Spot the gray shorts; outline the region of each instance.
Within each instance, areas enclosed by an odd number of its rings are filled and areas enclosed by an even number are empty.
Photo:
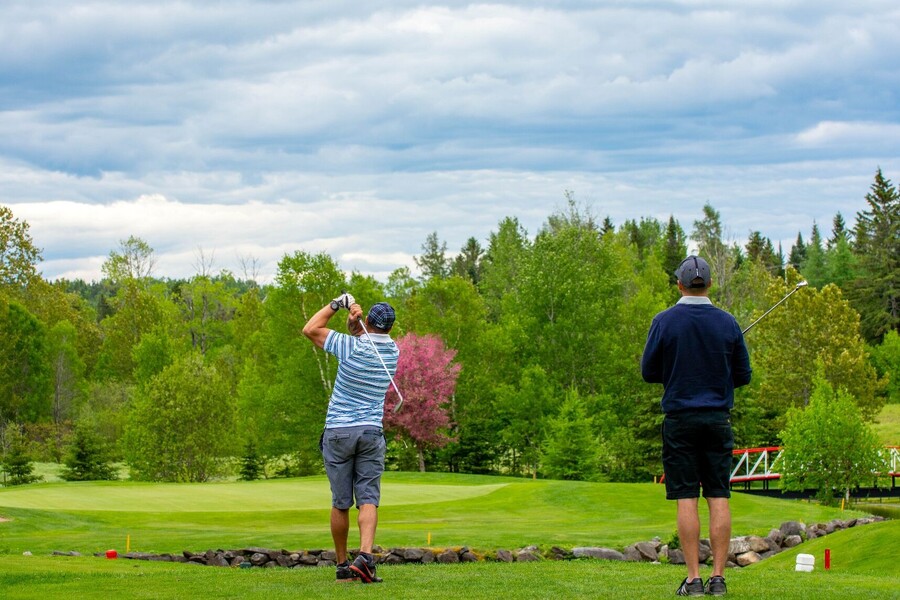
[[[380,502],[380,481],[384,468],[386,444],[382,429],[374,426],[356,426],[330,429],[326,429],[323,433],[320,442],[326,472],[331,486],[333,507],[343,510],[349,509],[353,505],[354,495],[357,508],[363,504],[372,504],[378,506]]]

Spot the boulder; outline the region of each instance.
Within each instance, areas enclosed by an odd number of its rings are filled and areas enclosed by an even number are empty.
[[[767,539],[774,543],[776,546],[780,547],[783,543],[784,539],[784,535],[780,529],[773,529],[768,533]]]
[[[671,549],[671,547],[668,551],[669,563],[672,564],[682,565],[686,563],[685,562],[683,551],[680,549]]]
[[[747,541],[749,542],[750,550],[757,553],[761,553],[766,552],[770,550],[769,544],[766,539],[759,536],[752,535],[747,537]]]
[[[460,562],[478,562],[479,560],[478,556],[470,550],[466,550],[460,553]]]
[[[806,531],[806,527],[804,524],[797,521],[789,521],[781,524],[780,531],[787,537],[794,535],[798,535],[802,537]]]
[[[398,554],[403,557],[404,560],[408,562],[421,562],[425,554],[425,551],[419,548],[408,548],[401,551],[402,552],[393,551],[391,552]]]
[[[640,554],[643,560],[651,562],[659,561],[658,553],[659,543],[657,542],[639,542],[634,545],[636,549]]]
[[[537,550],[523,549],[517,552],[515,556],[517,562],[532,562],[542,560]]]
[[[790,535],[785,538],[783,545],[784,548],[792,548],[802,543],[802,538],[798,535]]]
[[[745,537],[731,538],[728,551],[729,555],[738,555],[751,551],[751,546],[749,540]]]
[[[625,561],[625,554],[613,549],[600,547],[575,547],[572,552],[574,557],[579,558],[592,558],[619,561]]]
[[[749,551],[742,554],[738,555],[736,561],[739,566],[744,567],[758,562],[762,559],[759,554],[753,551]]]
[[[496,555],[496,559],[501,562],[513,562],[513,556],[510,551],[501,549],[497,551]]]
[[[458,563],[459,561],[459,556],[453,549],[448,549],[437,555],[437,562],[445,564]]]

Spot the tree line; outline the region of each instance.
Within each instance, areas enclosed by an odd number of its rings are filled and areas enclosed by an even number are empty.
[[[851,229],[839,213],[825,236],[815,222],[806,241],[800,233],[787,256],[759,231],[752,231],[743,247],[727,238],[720,214],[708,203],[688,231],[672,216],[666,221],[643,217],[617,225],[580,205],[568,191],[565,204],[531,236],[514,216],[502,219],[483,245],[473,237],[452,257],[436,231],[427,237],[415,262],[418,273],[399,267],[383,282],[356,272],[346,274],[330,255],[299,250],[282,256],[272,283],[259,286],[252,273],[213,272],[212,261],[200,251],[195,276],[176,280],[157,276],[153,247],[133,235],[108,254],[101,281],[46,281],[38,272],[41,256],[26,224],[0,205],[0,434],[6,474],[23,474],[22,456],[67,463],[71,478],[96,476],[94,466],[122,460],[135,480],[202,481],[236,472],[247,478],[312,474],[321,470],[317,445],[336,368],[334,359],[303,340],[301,329],[307,318],[345,288],[365,307],[386,298],[399,315],[392,335],[408,344],[411,360],[405,377],[412,393],[396,417],[387,418],[389,468],[616,481],[647,481],[659,474],[660,387],[643,383],[638,367],[650,319],[678,299],[673,272],[692,246],[713,268],[712,300],[747,326],[803,279],[810,283],[746,335],[755,377],[737,393],[733,422],[740,447],[781,444],[783,432],[819,388],[839,390],[862,420],[872,420],[886,401],[900,402],[900,265],[900,191],[878,170]]]

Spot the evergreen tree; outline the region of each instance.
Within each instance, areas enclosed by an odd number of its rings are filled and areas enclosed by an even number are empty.
[[[110,464],[109,453],[105,441],[89,427],[82,425],[77,427],[67,456],[64,462],[65,466],[60,477],[68,481],[115,480],[117,476],[115,468]]]
[[[607,234],[615,231],[615,227],[610,217],[606,216],[603,221],[600,227],[600,233],[603,237]]]
[[[600,462],[600,445],[592,431],[592,421],[578,392],[573,389],[567,393],[558,415],[547,422],[547,434],[543,445],[542,464],[542,471],[548,478],[570,480],[597,481],[601,479]]]
[[[239,479],[245,481],[251,481],[259,479],[264,475],[265,459],[260,455],[255,441],[251,439],[246,443],[241,461],[240,475]]]
[[[461,249],[459,254],[453,260],[451,274],[467,279],[477,286],[481,279],[481,260],[484,252],[476,238],[470,237]]]
[[[671,214],[666,226],[662,243],[661,259],[662,265],[668,276],[669,282],[673,287],[677,282],[677,277],[674,272],[687,255],[686,233]]]
[[[831,237],[827,241],[826,249],[831,250],[841,240],[850,241],[850,234],[846,227],[845,221],[841,213],[837,212],[835,216],[833,217]]]
[[[791,248],[788,258],[788,264],[799,271],[806,260],[806,246],[802,238],[802,234],[799,232],[795,243]]]
[[[33,475],[33,463],[28,448],[27,440],[20,426],[14,423],[8,423],[3,431],[4,451],[0,464],[0,471],[2,471],[4,485],[12,486],[28,484],[41,480],[42,477]]]
[[[447,258],[446,258],[447,244],[439,240],[437,232],[436,231],[429,234],[422,246],[422,255],[413,258],[416,265],[420,271],[422,280],[426,281],[433,278],[445,278],[449,276],[450,272],[450,266]]]
[[[878,169],[875,179],[866,198],[869,208],[857,213],[854,248],[859,261],[860,274],[853,284],[851,295],[855,308],[860,312],[862,329],[867,340],[877,344],[888,330],[900,330],[900,193]]]
[[[825,254],[820,233],[817,225],[814,221],[809,243],[805,246],[805,259],[801,265],[800,271],[809,284],[816,287],[820,287],[828,283],[827,276],[827,271],[825,261]]]

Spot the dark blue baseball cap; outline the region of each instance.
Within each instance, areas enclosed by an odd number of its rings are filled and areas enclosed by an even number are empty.
[[[377,328],[385,331],[390,330],[394,323],[396,316],[392,306],[385,302],[380,302],[373,305],[369,310],[367,318],[370,325]]]

